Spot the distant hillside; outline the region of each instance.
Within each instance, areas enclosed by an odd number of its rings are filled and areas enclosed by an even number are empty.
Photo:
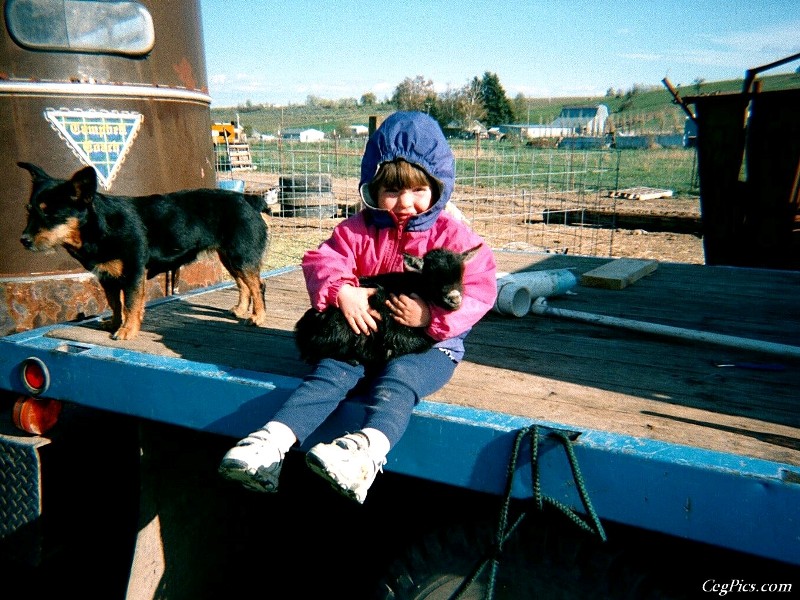
[[[254,130],[262,134],[276,134],[282,130],[293,128],[314,128],[323,131],[329,136],[334,130],[346,131],[350,125],[368,125],[369,117],[375,115],[381,117],[388,115],[395,110],[393,106],[386,104],[377,104],[370,106],[354,106],[331,108],[317,106],[293,105],[282,107],[259,106],[231,108],[217,108],[211,110],[212,120],[216,122],[236,121],[237,115],[241,124],[249,134]]]
[[[350,125],[367,124],[370,116],[384,117],[394,111],[395,107],[389,104],[377,104],[369,106],[353,106],[337,107],[294,105],[279,107],[252,105],[230,108],[213,108],[211,112],[212,120],[220,122],[235,121],[237,116],[248,133],[275,134],[287,128],[307,127],[323,130],[328,136],[334,131],[346,131]],[[527,98],[517,120],[521,123],[551,123],[565,106],[607,104],[612,119],[623,120],[635,119],[641,122],[665,121],[664,115],[669,115],[672,122],[682,122],[683,117],[667,89],[661,84],[647,87],[637,86],[629,90],[611,95],[595,97]],[[740,91],[743,80],[737,79],[678,87],[678,91],[682,97],[704,94],[732,92]],[[760,77],[763,91],[800,87],[800,74],[793,73]]]

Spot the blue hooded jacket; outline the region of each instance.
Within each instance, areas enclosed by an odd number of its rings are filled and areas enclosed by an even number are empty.
[[[406,225],[406,231],[424,231],[431,227],[451,197],[455,181],[455,160],[451,150],[438,123],[424,112],[394,112],[381,125],[370,138],[366,146],[361,165],[361,174],[359,186],[363,205],[374,210],[367,211],[372,223],[379,227],[395,226],[395,222],[387,211],[378,210],[376,200],[370,197],[368,186],[377,173],[381,164],[400,158],[425,170],[439,185],[439,197],[435,204],[423,213],[413,216]]]

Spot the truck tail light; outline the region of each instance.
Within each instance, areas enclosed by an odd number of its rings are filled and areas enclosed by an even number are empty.
[[[16,427],[26,432],[38,435],[44,434],[56,424],[63,404],[59,401],[37,397],[48,390],[50,383],[49,370],[41,359],[34,357],[29,357],[20,364],[20,378],[23,386],[32,396],[21,396],[16,400],[13,410],[13,422]]]
[[[62,407],[62,402],[55,400],[20,396],[16,401],[13,410],[13,422],[16,427],[31,434],[42,435],[51,429],[57,423]]]
[[[34,357],[29,357],[22,362],[20,372],[22,384],[29,393],[35,396],[42,394],[48,389],[50,382],[49,370],[41,359]]]

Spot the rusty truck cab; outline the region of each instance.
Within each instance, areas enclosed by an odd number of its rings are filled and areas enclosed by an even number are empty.
[[[27,221],[25,207],[31,186],[30,174],[16,165],[20,161],[36,164],[52,176],[65,179],[84,166],[96,168],[101,192],[114,195],[142,195],[215,185],[213,145],[208,134],[211,120],[199,2],[195,0],[160,2],[156,0],[83,1],[67,0],[9,0],[4,3],[0,41],[0,164],[4,184],[0,188],[1,233],[0,238],[0,335],[99,313],[107,309],[104,296],[94,278],[63,250],[50,254],[28,252],[18,241]],[[208,259],[181,270],[182,290],[217,282],[226,276],[216,260]],[[167,275],[151,280],[150,298],[168,293]]]

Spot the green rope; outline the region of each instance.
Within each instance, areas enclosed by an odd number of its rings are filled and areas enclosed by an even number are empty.
[[[542,496],[540,486],[540,477],[537,457],[539,432],[537,426],[533,426],[533,438],[531,444],[531,468],[534,481],[534,493],[538,508],[542,509],[543,501],[558,509],[577,525],[586,531],[597,534],[604,542],[608,539],[590,500],[574,451],[573,443],[564,431],[556,430],[551,431],[549,435],[559,440],[564,448],[568,457],[575,484],[578,491],[584,508],[589,517],[590,523],[585,520],[571,507],[553,498]]]
[[[574,480],[584,507],[590,519],[588,523],[572,508],[555,499],[542,495],[538,457],[540,438],[539,426],[532,425],[518,431],[515,437],[507,470],[505,490],[492,547],[487,556],[479,562],[468,577],[464,579],[451,596],[449,600],[458,600],[481,575],[488,564],[491,568],[485,600],[493,600],[495,591],[497,574],[504,545],[522,522],[527,513],[524,510],[508,528],[509,511],[511,500],[513,483],[522,442],[526,437],[530,437],[531,457],[531,472],[534,496],[537,508],[541,511],[545,502],[558,509],[582,529],[592,533],[597,533],[604,542],[607,538],[601,523],[591,503],[574,451],[573,445],[566,432],[558,430],[551,431],[548,435],[561,442],[568,457]]]

